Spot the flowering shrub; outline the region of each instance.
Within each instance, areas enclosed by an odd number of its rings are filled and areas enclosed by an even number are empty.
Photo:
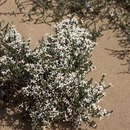
[[[23,87],[25,87],[33,81],[31,80],[35,80],[39,78],[36,76],[40,73],[43,73],[43,69],[40,62],[40,59],[38,59],[37,54],[34,52],[32,52],[29,46],[29,43],[25,43],[20,34],[18,33],[13,25],[8,25],[4,27],[0,26],[0,50],[1,48],[0,57],[0,90],[2,90],[2,92],[6,92],[6,99],[10,94],[10,96],[18,90],[19,90]]]
[[[76,18],[71,18],[69,17],[54,26],[55,34],[53,35],[48,35],[46,39],[42,39],[32,54],[37,54],[38,62],[43,67],[39,69],[39,73],[34,74],[27,86],[22,88],[23,95],[29,100],[26,102],[24,102],[19,106],[23,109],[28,112],[32,120],[32,124],[35,129],[42,124],[46,126],[52,123],[62,122],[67,122],[71,124],[75,128],[82,122],[86,122],[89,126],[96,127],[91,118],[94,117],[101,118],[111,113],[104,109],[96,105],[104,95],[104,91],[105,87],[103,83],[103,77],[100,82],[95,85],[92,85],[92,80],[85,80],[85,74],[92,70],[92,62],[90,61],[91,53],[95,45],[95,44],[87,38],[91,36],[85,29],[78,26],[78,22]]]
[[[105,87],[103,81],[104,75],[100,82],[95,85],[92,85],[92,80],[85,80],[85,74],[92,70],[93,67],[90,59],[92,51],[95,45],[96,44],[89,39],[90,35],[85,29],[78,26],[78,22],[76,18],[70,18],[70,16],[64,20],[59,23],[54,27],[55,33],[54,35],[48,35],[46,39],[42,39],[39,43],[37,47],[32,51],[29,46],[29,42],[27,43],[23,40],[21,36],[16,30],[14,26],[8,25],[4,27],[0,26],[0,90],[4,91],[8,95],[13,96],[19,89],[23,96],[22,104],[19,107],[20,109],[25,111],[29,115],[32,120],[32,125],[35,129],[43,125],[47,126],[49,124],[60,122],[65,122],[70,123],[73,127],[77,128],[81,122],[86,122],[89,126],[96,127],[96,125],[92,120],[93,117],[102,118],[110,113],[96,104],[104,95],[104,91]]]

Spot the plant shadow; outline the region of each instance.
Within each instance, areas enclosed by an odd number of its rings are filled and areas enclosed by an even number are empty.
[[[0,17],[1,15],[10,16],[16,16],[20,14],[22,13],[20,12],[19,12],[11,11],[13,12],[9,11],[4,12],[6,11],[0,11]],[[8,2],[7,0],[0,0],[0,6],[2,6]]]
[[[0,0],[0,6],[1,6],[7,2],[7,0]]]
[[[2,100],[4,99],[0,99],[0,127],[4,127],[5,129],[5,127],[10,128],[13,130],[32,130],[30,123],[30,121],[26,115],[26,113],[22,112],[19,110],[18,109],[19,100],[20,100],[19,96],[14,97],[16,98],[9,99],[9,101],[3,101],[6,99]]]
[[[55,123],[57,124],[52,124],[51,126],[51,130],[87,130],[87,128],[77,128],[77,129],[72,127],[70,123]]]
[[[128,67],[127,71],[118,73],[121,74],[125,74],[123,73],[128,74],[130,74],[130,48],[120,49],[122,50],[117,50],[105,48],[106,51],[111,52],[109,54],[114,57],[118,58],[120,60],[124,60],[126,63],[120,65],[127,66],[128,66]]]

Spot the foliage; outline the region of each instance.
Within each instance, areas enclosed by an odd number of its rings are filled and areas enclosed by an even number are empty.
[[[95,44],[88,39],[89,33],[85,29],[78,26],[78,22],[76,18],[69,18],[64,20],[59,23],[54,27],[55,31],[55,35],[48,35],[46,39],[42,39],[37,47],[34,51],[41,60],[42,58],[42,65],[44,72],[43,78],[41,72],[37,76],[39,80],[32,79],[28,86],[22,88],[22,92],[28,101],[24,102],[20,105],[21,108],[28,112],[28,113],[32,119],[32,124],[34,128],[38,128],[42,124],[46,126],[50,124],[57,123],[69,123],[73,128],[77,128],[81,122],[83,122],[92,127],[96,127],[92,117],[101,118],[110,114],[110,112],[102,108],[96,104],[104,95],[104,89],[106,88],[103,82],[104,76],[102,78],[100,82],[92,86],[92,80],[85,80],[85,74],[92,70],[92,64],[90,60],[91,53]]]
[[[78,16],[79,20],[81,18],[83,18],[85,22],[84,24],[84,27],[88,28],[90,32],[93,36],[93,40],[96,40],[96,36],[97,37],[101,36],[101,32],[104,30],[104,24],[100,24],[99,28],[97,28],[98,23],[102,23],[102,19],[106,21],[107,18],[108,22],[106,23],[106,27],[111,27],[109,26],[114,25],[115,29],[116,29],[120,31],[125,35],[126,39],[126,40],[122,42],[129,43],[130,39],[129,41],[130,30],[129,23],[130,16],[129,14],[130,4],[129,0],[81,0],[30,0],[27,2],[19,0],[16,0],[16,4],[20,11],[22,13],[30,19],[27,20],[34,20],[35,18],[35,23],[39,23],[44,22],[49,23],[49,20],[53,21],[53,22],[61,20],[62,18],[68,14],[72,14],[76,16]],[[29,8],[27,7],[26,6],[26,5],[30,5]]]
[[[43,70],[40,64],[40,59],[38,59],[37,54],[34,52],[32,52],[29,46],[29,43],[25,43],[21,36],[16,30],[14,26],[8,24],[4,28],[1,23],[0,30],[0,46],[1,50],[0,63],[0,88],[5,94],[6,92],[6,99],[10,99],[11,96],[23,87],[26,87],[31,81],[31,79],[35,78],[37,74],[42,73],[43,73]]]
[[[123,7],[129,11],[130,9],[130,4],[129,0],[116,0],[117,3],[122,4],[123,4]]]

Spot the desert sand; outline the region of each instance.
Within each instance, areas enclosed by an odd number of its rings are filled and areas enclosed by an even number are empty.
[[[90,79],[91,77],[96,81],[100,80],[102,73],[106,73],[105,84],[107,84],[111,83],[112,87],[106,90],[106,95],[103,99],[102,104],[103,102],[103,105],[106,109],[113,110],[113,112],[111,116],[100,121],[99,119],[97,122],[98,125],[97,130],[130,130],[130,74],[127,73],[128,67],[125,60],[121,60],[114,56],[110,50],[119,50],[123,49],[119,47],[119,38],[116,37],[116,32],[111,31],[113,30],[109,30],[104,32],[104,36],[98,39],[97,41],[98,45],[94,48],[92,59],[94,66],[96,66],[96,70],[95,70],[89,74],[86,78]],[[15,25],[17,30],[26,38],[24,39],[28,39],[31,38],[31,47],[34,49],[39,39],[40,40],[46,33],[52,32],[52,27],[46,24],[36,24],[29,22],[22,22],[22,15],[20,14],[15,15],[17,16],[11,15],[11,17],[8,13],[12,11],[17,12],[18,12],[14,0],[7,0],[7,2],[0,6],[0,19],[5,21],[6,23],[11,22]],[[11,130],[15,129],[13,128],[15,123],[19,123],[21,117],[18,113],[8,112],[11,114],[7,115],[7,112],[1,108],[0,109],[0,119],[4,118],[5,120],[6,118],[5,125],[0,127],[0,130]],[[18,124],[16,129],[17,130],[31,130],[30,124],[26,124],[23,128],[22,124]],[[92,128],[85,128],[88,130],[92,130]],[[6,122],[10,122],[11,123],[6,123]]]

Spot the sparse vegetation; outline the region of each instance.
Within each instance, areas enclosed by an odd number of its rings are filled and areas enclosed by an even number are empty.
[[[120,0],[122,1],[116,0],[37,0],[29,0],[28,2],[24,2],[20,0],[16,0],[16,4],[22,14],[23,13],[26,18],[27,16],[29,21],[34,20],[35,20],[35,23],[39,23],[46,22],[44,23],[55,22],[60,21],[65,16],[68,14],[72,14],[76,16],[80,19],[84,19],[84,27],[88,28],[90,32],[91,32],[93,36],[93,40],[96,40],[96,36],[97,37],[101,36],[101,32],[105,29],[104,26],[105,26],[102,21],[107,20],[106,26],[109,28],[111,25],[115,25],[113,27],[124,34],[126,38],[125,43],[129,43],[130,27],[129,28],[130,22],[129,20],[130,18],[129,12],[130,8],[130,2],[127,0]],[[99,27],[97,28],[98,23],[101,23]],[[30,5],[28,9],[27,9],[26,5]]]

